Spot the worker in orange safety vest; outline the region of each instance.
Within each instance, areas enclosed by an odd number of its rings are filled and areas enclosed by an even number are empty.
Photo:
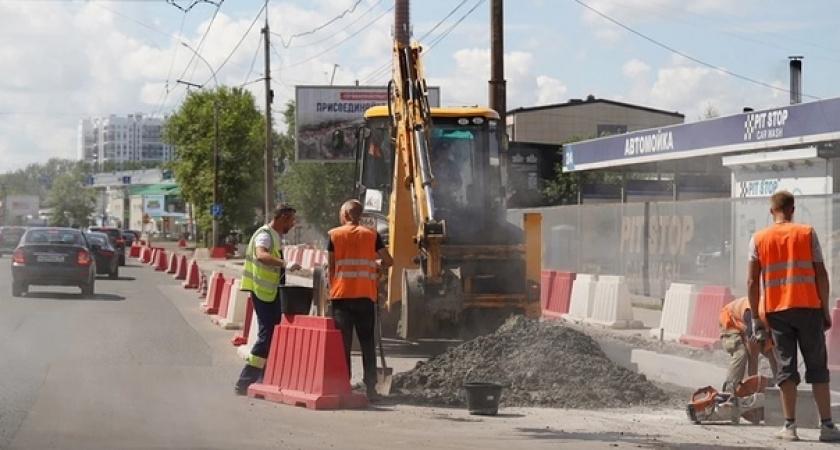
[[[758,340],[752,334],[752,321],[757,320],[765,321],[762,313],[757,316],[752,313],[747,297],[741,297],[727,304],[719,312],[720,338],[723,348],[729,353],[731,357],[726,379],[722,391],[732,392],[747,375],[752,376],[758,373],[758,358],[760,354],[767,358],[774,376],[777,372],[776,360],[773,354],[773,345],[771,339]]]

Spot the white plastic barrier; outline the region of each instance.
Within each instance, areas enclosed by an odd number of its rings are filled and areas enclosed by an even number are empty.
[[[634,320],[631,300],[629,290],[624,276],[600,275],[595,287],[595,293],[590,316],[584,319],[584,323],[619,329],[640,328],[644,325],[639,321]]]
[[[249,330],[245,330],[242,332],[247,333],[247,342],[242,345],[237,347],[237,353],[242,359],[247,359],[251,352],[251,350],[258,337],[258,332],[259,328],[258,324],[258,320],[255,312],[254,312],[251,320]]]
[[[673,341],[678,341],[684,335],[688,334],[694,314],[698,291],[695,285],[691,284],[676,283],[672,283],[666,293],[659,327],[650,329],[650,334],[652,338]]]
[[[594,299],[595,289],[597,282],[598,276],[593,274],[582,274],[578,273],[573,283],[569,307],[569,312],[562,316],[563,320],[579,323],[590,317],[592,310]]]
[[[227,316],[219,321],[219,325],[225,329],[241,329],[244,321],[249,292],[239,290],[241,283],[241,279],[234,279],[230,289],[228,304]]]

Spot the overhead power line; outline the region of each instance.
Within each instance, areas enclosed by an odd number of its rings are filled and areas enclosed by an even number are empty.
[[[294,34],[289,37],[288,41],[285,40],[282,35],[276,32],[272,32],[270,33],[281,38],[281,44],[284,48],[288,48],[292,41],[296,38],[308,35],[311,35],[325,28],[331,24],[343,18],[348,14],[352,14],[361,3],[363,0],[357,0],[352,6],[333,18],[309,31],[301,33]],[[373,9],[376,5],[375,5],[369,9]]]
[[[789,89],[777,86],[727,70],[706,62],[674,48],[652,38],[612,18],[580,0],[572,0],[575,2],[608,21],[654,44],[671,52],[703,66],[724,74],[765,87],[782,92],[790,93]],[[802,96],[818,100],[821,98],[802,93]]]
[[[219,66],[216,70],[217,74],[224,67],[236,52],[239,48],[265,10],[267,3],[263,5],[263,6],[255,16],[253,20],[232,51],[228,55],[225,59]],[[208,83],[213,77],[207,79],[204,84]]]

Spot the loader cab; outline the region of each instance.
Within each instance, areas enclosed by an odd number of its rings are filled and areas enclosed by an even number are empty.
[[[504,222],[504,197],[502,188],[500,146],[503,136],[496,111],[484,108],[431,108],[432,123],[430,139],[429,158],[434,179],[433,195],[437,217],[445,219],[450,243],[486,242],[493,229]],[[390,124],[387,106],[377,106],[366,110],[364,127],[359,128],[356,153],[358,171],[357,196],[365,202],[365,224],[379,230],[383,237],[387,235],[391,193],[394,185],[394,164],[399,161],[392,143]]]

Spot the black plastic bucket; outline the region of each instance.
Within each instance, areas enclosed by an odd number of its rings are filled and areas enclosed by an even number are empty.
[[[310,313],[313,296],[313,289],[308,287],[298,286],[279,286],[280,293],[281,311],[284,314],[299,315],[307,315]]]
[[[497,415],[501,394],[504,386],[498,383],[480,382],[468,382],[463,385],[466,391],[467,405],[469,413],[473,415]]]

